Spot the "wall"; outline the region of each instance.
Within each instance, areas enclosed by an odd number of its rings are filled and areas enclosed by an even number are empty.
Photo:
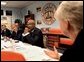
[[[28,14],[28,10],[30,10],[34,15],[35,13],[35,20],[37,23],[37,20],[41,20],[42,22],[42,19],[41,12],[37,12],[36,9],[37,7],[41,7],[42,8],[46,3],[50,3],[50,2],[55,4],[57,7],[59,5],[59,1],[38,1],[33,4],[24,8],[23,7],[21,11],[22,13],[23,21],[24,19],[25,21],[24,16]],[[36,22],[36,27],[41,28],[48,27],[59,28],[59,23],[56,19],[55,22],[51,25],[46,25],[43,21],[41,25],[37,25],[37,24]]]
[[[59,5],[59,1],[35,1],[35,3],[31,5],[20,9],[16,8],[4,8],[6,7],[0,8],[4,10],[4,16],[6,16],[5,13],[6,10],[12,10],[12,17],[11,22],[14,23],[15,19],[19,18],[20,19],[21,19],[24,24],[24,19],[25,21],[24,16],[28,14],[28,10],[30,10],[34,15],[35,13],[35,20],[37,23],[37,20],[41,20],[42,22],[43,23],[39,25],[38,26],[36,22],[36,27],[40,28],[51,27],[55,28],[59,28],[59,24],[58,20],[54,20],[56,21],[51,25],[47,25],[42,21],[42,17],[41,12],[37,12],[36,9],[38,7],[44,8],[43,7],[46,3],[50,3],[50,2],[55,4],[57,7]]]
[[[20,10],[22,9],[14,8],[9,8],[5,7],[7,8],[4,7],[0,8],[4,11],[4,15],[2,16],[6,16],[6,12],[5,14],[6,10],[12,10],[12,17],[11,21],[13,24],[16,18],[17,20],[17,18],[22,20],[22,15]],[[8,15],[7,17],[9,17]]]

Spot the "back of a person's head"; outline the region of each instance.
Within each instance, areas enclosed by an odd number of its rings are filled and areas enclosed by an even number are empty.
[[[58,8],[56,12],[57,16],[58,14],[59,16],[62,20],[68,19],[71,25],[76,28],[78,29],[82,29],[83,27],[83,1],[63,1],[58,7]]]

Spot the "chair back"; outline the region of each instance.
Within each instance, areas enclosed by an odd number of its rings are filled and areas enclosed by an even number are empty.
[[[25,61],[25,59],[22,54],[14,52],[8,51],[1,51],[1,61]]]

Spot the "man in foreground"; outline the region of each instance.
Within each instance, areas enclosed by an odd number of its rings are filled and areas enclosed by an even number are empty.
[[[49,50],[45,51],[46,54],[51,57],[55,59],[59,59],[60,61],[61,62],[61,61],[64,62],[71,62],[75,61],[73,62],[78,61],[84,60],[82,58],[82,53],[83,55],[82,51],[83,47],[82,48],[83,44],[83,1],[63,1],[59,6],[57,9],[57,11],[55,13],[55,17],[58,21],[59,19],[61,29],[63,30],[64,34],[72,39],[72,41],[75,41],[73,45],[68,49],[65,51],[61,57],[59,56],[58,52],[54,46],[54,51]]]

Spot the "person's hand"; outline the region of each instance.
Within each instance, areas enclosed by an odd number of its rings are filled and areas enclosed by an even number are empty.
[[[7,41],[11,40],[10,39],[9,37],[5,36],[4,35],[4,40]]]
[[[25,35],[27,33],[31,30],[27,27],[25,27],[24,32]]]
[[[8,37],[5,38],[8,40],[10,40],[10,38]]]
[[[54,45],[53,49],[54,47],[54,51],[48,49],[45,51],[44,49],[45,54],[46,54],[50,57],[54,59],[59,59],[59,55]]]

